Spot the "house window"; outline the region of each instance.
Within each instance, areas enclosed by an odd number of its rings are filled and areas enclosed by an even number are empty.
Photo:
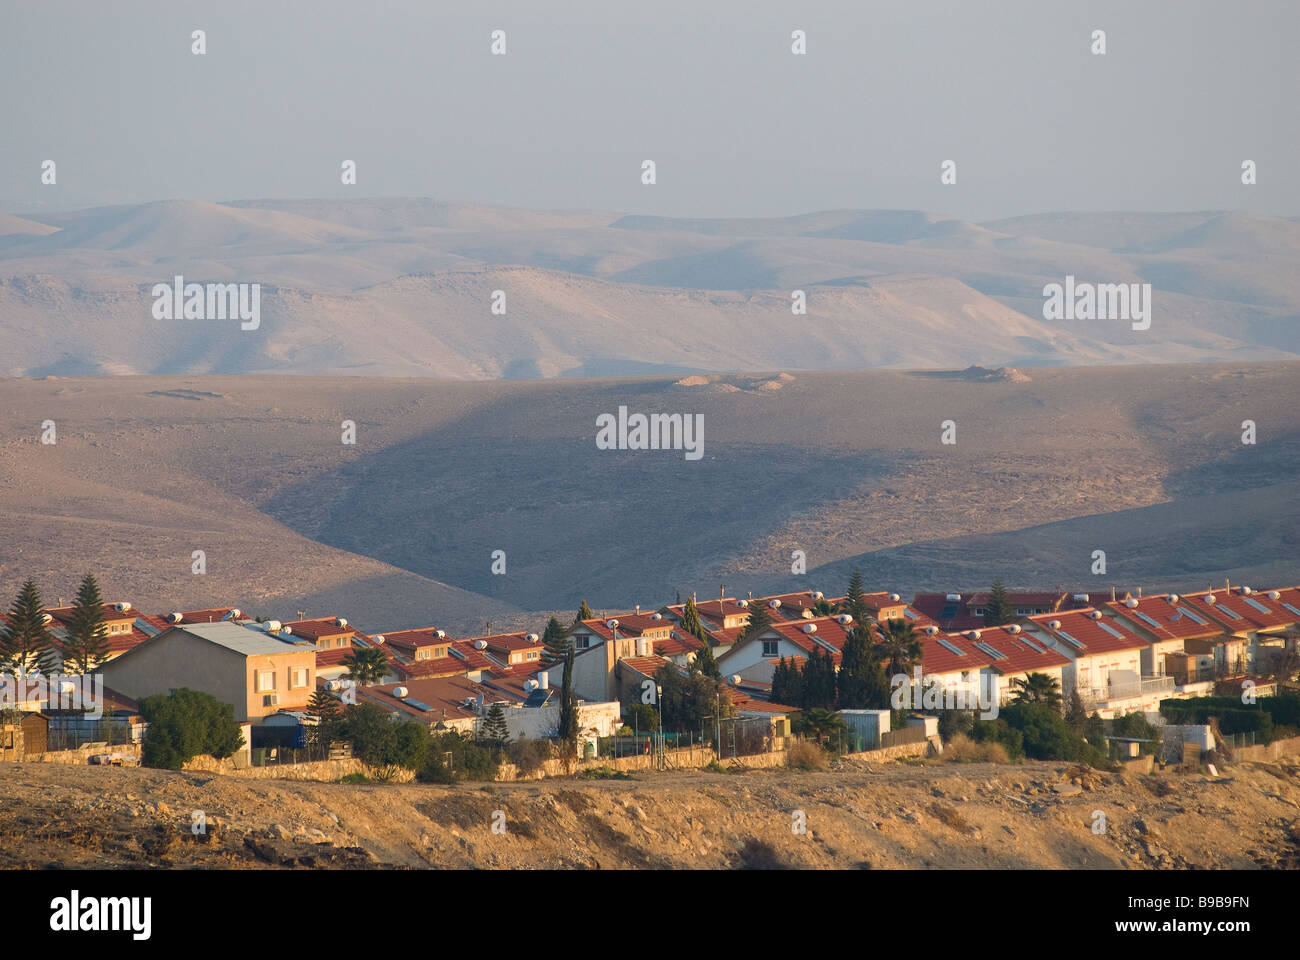
[[[275,673],[272,669],[267,671],[257,671],[255,681],[255,692],[261,692],[275,690]]]
[[[291,690],[308,686],[308,670],[304,667],[299,668],[292,668],[290,672],[290,684]]]
[[[973,610],[973,615],[979,617],[984,617],[984,608],[980,607]]]
[[[779,644],[779,640],[764,640],[762,643],[762,655],[766,658],[778,656]]]
[[[590,644],[590,636],[586,634],[577,635],[575,649],[588,649]]]

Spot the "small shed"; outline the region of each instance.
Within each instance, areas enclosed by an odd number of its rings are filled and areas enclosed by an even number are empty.
[[[23,716],[21,723],[23,731],[24,755],[29,756],[47,753],[48,745],[49,718],[39,713],[28,713]]]

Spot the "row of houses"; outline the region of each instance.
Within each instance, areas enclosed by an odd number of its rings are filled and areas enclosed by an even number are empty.
[[[431,730],[474,732],[494,705],[503,706],[511,736],[549,737],[558,726],[560,673],[537,633],[517,632],[458,638],[436,625],[367,634],[342,617],[256,622],[235,606],[149,615],[121,602],[104,605],[110,658],[99,669],[108,692],[124,710],[141,697],[186,687],[210,693],[233,706],[237,720],[254,728],[302,724],[313,693],[320,688],[339,690],[379,705],[396,717],[428,723]],[[920,677],[948,692],[964,691],[972,703],[983,686],[1004,703],[1014,695],[1015,683],[1037,672],[1057,680],[1066,699],[1077,695],[1104,718],[1154,709],[1161,699],[1207,694],[1218,681],[1266,674],[1279,657],[1295,653],[1300,631],[1300,586],[1257,591],[1225,583],[1223,590],[1094,598],[1070,591],[1010,593],[1015,621],[994,627],[983,625],[987,594],[918,594],[909,604],[896,593],[872,592],[862,604],[878,624],[897,619],[910,623],[921,646]],[[665,667],[685,671],[707,641],[721,669],[732,711],[739,718],[769,721],[773,737],[785,736],[792,706],[771,702],[771,682],[778,663],[804,664],[814,651],[824,652],[838,668],[853,618],[842,609],[844,598],[810,591],[755,598],[726,597],[695,603],[706,640],[685,630],[686,604],[675,604],[578,621],[570,629],[575,651],[573,674],[583,739],[611,736],[622,725],[620,703],[635,703]],[[383,649],[388,664],[379,682],[364,686],[345,684],[348,657],[364,649]],[[58,643],[72,611],[61,607],[47,611],[47,626]],[[746,630],[753,608],[766,607],[772,624],[751,635]]]

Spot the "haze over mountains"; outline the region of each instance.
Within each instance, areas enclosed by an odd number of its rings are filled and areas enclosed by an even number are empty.
[[[701,220],[630,216],[598,211],[537,211],[409,199],[205,202],[180,200],[44,214],[0,215],[0,375],[278,373],[422,376],[469,379],[613,376],[778,369],[934,368],[1273,359],[1300,356],[1300,219],[1222,212],[1047,214],[978,224],[914,211],[827,211],[786,218]],[[1044,322],[1042,288],[1067,276],[1098,283],[1151,283],[1155,291],[1151,330],[1139,332],[1120,320]],[[189,281],[262,284],[261,328],[243,332],[236,321],[154,320],[150,288],[181,274]],[[808,315],[792,315],[790,294],[806,290]],[[506,291],[507,315],[490,313],[492,290]]]

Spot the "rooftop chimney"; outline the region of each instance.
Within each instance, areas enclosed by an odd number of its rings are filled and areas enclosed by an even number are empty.
[[[640,612],[640,608],[639,604],[635,604],[635,614],[639,616]]]

